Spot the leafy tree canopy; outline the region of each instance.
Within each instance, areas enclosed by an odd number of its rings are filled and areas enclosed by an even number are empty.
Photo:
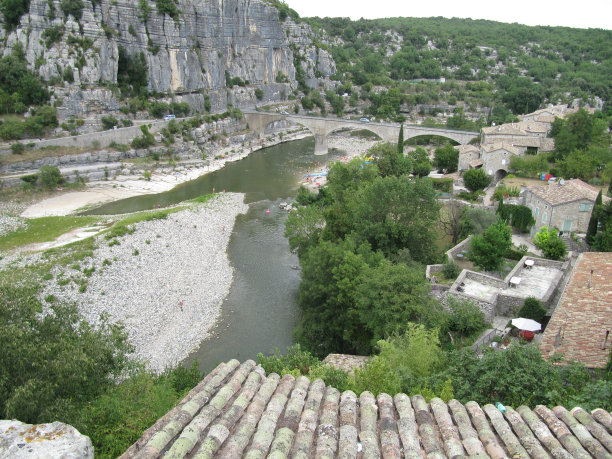
[[[446,146],[435,149],[434,165],[439,171],[449,173],[456,172],[458,167],[458,163],[459,153],[452,145],[448,144]]]
[[[511,228],[500,219],[488,228],[483,235],[477,235],[472,238],[468,257],[477,265],[489,271],[493,271],[499,268],[503,262],[506,252],[511,245]]]

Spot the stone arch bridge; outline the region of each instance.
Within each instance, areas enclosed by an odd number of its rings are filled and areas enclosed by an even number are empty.
[[[270,113],[247,110],[243,110],[244,117],[249,126],[259,137],[263,137],[266,126],[275,121],[286,120],[302,125],[311,131],[315,137],[315,155],[328,154],[327,136],[333,132],[342,129],[365,129],[379,135],[385,142],[397,142],[400,128],[400,124],[380,123],[365,123],[358,121],[335,118],[329,118],[293,115],[286,115],[275,113]],[[407,140],[413,137],[424,135],[433,135],[445,137],[465,145],[471,140],[478,136],[478,132],[463,131],[426,127],[415,125],[404,125],[404,139]]]

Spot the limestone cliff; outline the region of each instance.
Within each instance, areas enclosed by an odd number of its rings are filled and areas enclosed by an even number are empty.
[[[73,14],[65,15],[65,0],[31,0],[28,13],[23,15],[16,29],[8,33],[2,28],[3,40],[0,50],[6,56],[16,45],[21,46],[28,62],[54,89],[55,96],[63,102],[63,116],[81,116],[119,109],[118,92],[112,88],[117,84],[119,49],[123,48],[128,56],[135,57],[142,53],[147,67],[147,86],[150,91],[166,94],[188,102],[196,109],[204,109],[204,95],[208,96],[213,110],[220,110],[230,103],[240,107],[256,103],[255,88],[263,89],[263,101],[278,100],[288,95],[296,86],[293,50],[302,56],[301,63],[309,78],[328,76],[336,70],[329,53],[316,49],[312,42],[312,30],[306,24],[296,24],[289,18],[280,23],[278,11],[264,0],[179,0],[175,3],[171,0],[115,0],[83,1],[83,9]],[[226,87],[228,77],[248,84],[231,88]]]

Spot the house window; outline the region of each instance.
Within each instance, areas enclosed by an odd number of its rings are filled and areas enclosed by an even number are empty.
[[[580,204],[580,211],[583,212],[587,212],[591,210],[591,208],[590,204],[586,204],[582,203],[584,204]]]
[[[542,223],[546,223],[547,215],[547,214],[545,211],[542,215]]]
[[[539,214],[539,208],[536,208],[535,211],[535,217],[537,218]]]

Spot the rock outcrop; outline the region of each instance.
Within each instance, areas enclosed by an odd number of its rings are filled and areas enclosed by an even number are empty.
[[[22,16],[18,27],[11,32],[1,31],[4,45],[0,46],[0,54],[7,55],[16,47],[21,47],[29,64],[43,79],[56,88],[55,95],[62,117],[79,117],[116,110],[120,107],[116,85],[124,62],[120,62],[120,50],[129,59],[143,59],[146,64],[146,84],[150,91],[169,95],[177,101],[186,101],[195,109],[203,110],[208,102],[213,111],[223,109],[229,103],[239,107],[252,106],[258,101],[271,101],[286,98],[297,85],[294,50],[300,54],[299,60],[308,78],[325,77],[335,72],[335,65],[329,53],[313,44],[311,27],[303,23],[297,24],[290,18],[280,21],[278,11],[264,0],[205,0],[153,1],[107,0],[84,2],[78,19],[71,14],[66,16],[60,0],[31,0],[28,13]],[[256,97],[255,90],[259,88],[264,92]]]
[[[72,426],[58,422],[47,424],[30,425],[14,420],[0,420],[0,457],[8,457],[16,459],[37,457],[41,458],[84,459],[94,458],[94,450],[90,438],[81,434]]]

